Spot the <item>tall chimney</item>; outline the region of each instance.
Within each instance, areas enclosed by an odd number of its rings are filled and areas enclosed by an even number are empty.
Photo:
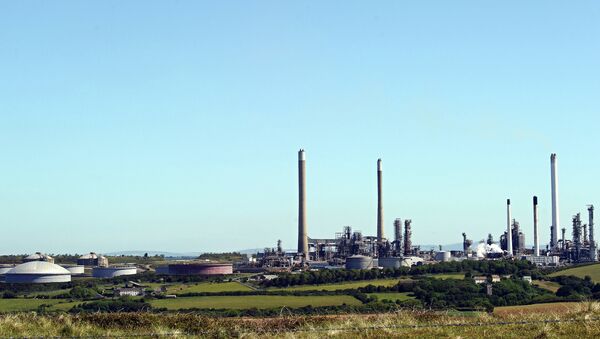
[[[594,209],[593,205],[589,205],[588,210],[588,226],[589,230],[588,230],[590,254],[590,257],[591,261],[597,261],[598,259],[596,244],[594,238],[594,230],[593,215]]]
[[[560,224],[559,217],[558,194],[557,162],[556,155],[557,154],[553,153],[551,155],[551,189],[552,211],[552,223],[551,238],[551,242],[550,246],[552,250],[558,250],[558,236],[559,222]]]
[[[384,238],[383,211],[382,183],[382,160],[378,158],[377,163],[377,180],[378,198],[377,221],[377,242],[382,243]]]
[[[395,238],[394,242],[395,246],[395,251],[399,252],[398,253],[402,251],[402,222],[400,218],[396,218],[394,222],[394,232]]]
[[[538,200],[537,196],[533,196],[533,215],[534,221],[533,219],[534,231],[534,253],[535,257],[540,255],[539,249],[538,228]]]
[[[509,256],[513,256],[512,240],[511,219],[511,212],[510,199],[507,199],[507,235],[506,239],[507,243],[507,251]]]
[[[299,204],[298,227],[298,253],[301,254],[304,260],[309,260],[308,243],[307,233],[306,218],[306,206],[305,191],[306,187],[305,182],[305,153],[303,149],[300,149],[298,153],[299,197]]]

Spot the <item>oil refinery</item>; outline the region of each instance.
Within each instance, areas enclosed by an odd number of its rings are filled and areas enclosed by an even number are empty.
[[[331,238],[313,238],[309,236],[306,208],[306,155],[304,149],[298,151],[298,246],[296,252],[284,251],[280,240],[276,249],[266,248],[263,252],[258,253],[255,265],[264,269],[279,270],[288,270],[292,268],[334,268],[345,267],[349,269],[360,268],[391,268],[416,265],[437,261],[497,259],[525,259],[542,266],[555,266],[576,263],[598,261],[597,245],[594,239],[593,205],[587,206],[587,223],[582,223],[581,213],[573,214],[572,221],[571,239],[567,239],[565,226],[561,228],[559,220],[559,204],[557,158],[555,153],[550,155],[551,199],[551,235],[547,245],[540,245],[538,218],[538,196],[532,196],[532,230],[534,243],[532,247],[527,247],[524,227],[511,214],[511,199],[506,200],[506,227],[496,243],[492,234],[488,235],[487,241],[483,241],[473,248],[473,241],[467,238],[466,233],[462,233],[462,250],[443,251],[441,245],[438,251],[422,249],[413,245],[412,238],[413,227],[411,218],[393,218],[393,238],[386,238],[385,231],[383,192],[383,166],[381,158],[376,161],[377,212],[375,235],[367,235],[355,230],[350,226],[343,226],[342,230]],[[562,237],[557,236],[560,228]]]

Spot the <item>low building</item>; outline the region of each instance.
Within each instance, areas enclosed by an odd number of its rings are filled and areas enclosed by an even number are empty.
[[[481,284],[486,283],[488,282],[488,278],[485,276],[474,276],[473,278],[475,283],[477,284]]]
[[[496,283],[501,281],[501,277],[498,275],[492,275],[491,278],[492,283]]]
[[[530,276],[523,276],[522,279],[530,284],[532,283],[532,277]]]
[[[143,288],[135,287],[126,287],[122,288],[115,288],[114,291],[114,295],[115,297],[128,296],[144,296],[145,292]]]
[[[522,259],[524,259],[538,266],[559,266],[560,264],[560,260],[559,256],[541,256],[527,255],[522,257]]]

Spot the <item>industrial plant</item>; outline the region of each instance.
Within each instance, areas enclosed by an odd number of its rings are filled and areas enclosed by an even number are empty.
[[[418,246],[413,246],[412,235],[413,229],[412,220],[408,218],[393,218],[393,238],[387,238],[385,234],[384,204],[383,197],[383,167],[382,160],[378,159],[376,165],[377,206],[376,235],[372,236],[345,226],[334,237],[322,239],[309,237],[306,207],[306,153],[301,148],[298,153],[298,190],[299,194],[298,217],[298,246],[296,251],[284,251],[280,240],[276,249],[266,248],[264,252],[258,253],[256,265],[264,269],[279,270],[287,270],[293,268],[335,268],[344,267],[350,269],[385,268],[394,268],[440,261],[467,260],[525,259],[542,266],[555,266],[572,263],[593,262],[598,260],[597,246],[594,239],[593,206],[587,206],[588,216],[587,223],[582,223],[581,215],[577,212],[572,218],[571,240],[566,238],[566,229],[559,224],[559,205],[557,159],[556,154],[552,153],[550,159],[552,220],[551,233],[548,245],[540,246],[538,218],[538,196],[532,196],[532,219],[534,244],[531,248],[526,245],[526,231],[519,221],[511,216],[511,199],[506,199],[506,227],[496,243],[492,234],[488,235],[487,241],[483,241],[473,248],[473,240],[467,238],[467,233],[462,233],[462,250],[443,251],[441,245],[438,251],[422,249]],[[561,228],[561,238],[557,235]]]
[[[499,234],[496,242],[492,233],[488,234],[487,239],[476,244],[463,232],[461,249],[443,250],[441,246],[435,249],[425,249],[413,243],[413,231],[419,232],[422,228],[409,217],[402,218],[395,216],[390,224],[393,236],[388,238],[385,233],[383,164],[382,159],[377,159],[375,177],[377,200],[375,235],[370,235],[347,225],[341,227],[340,231],[329,238],[309,237],[309,225],[306,208],[307,197],[306,186],[306,152],[301,148],[298,153],[298,202],[297,249],[285,251],[280,239],[275,248],[267,248],[242,262],[228,262],[189,260],[177,260],[154,267],[147,265],[124,264],[110,265],[106,257],[93,252],[80,256],[75,263],[66,265],[55,265],[54,258],[40,251],[24,257],[21,264],[0,265],[0,278],[7,282],[68,282],[73,277],[112,278],[125,275],[133,275],[144,272],[154,272],[159,275],[224,275],[240,272],[288,271],[295,270],[345,268],[349,269],[398,268],[437,262],[472,260],[525,259],[540,266],[553,266],[598,261],[598,251],[594,236],[594,205],[587,205],[587,223],[579,211],[571,217],[571,231],[567,233],[567,226],[560,224],[557,161],[556,153],[550,155],[550,169],[551,213],[550,238],[547,245],[543,245],[538,234],[539,230],[538,196],[532,196],[532,218],[533,246],[527,246],[526,241],[527,228],[512,215],[511,199],[506,199],[506,220],[503,233]]]

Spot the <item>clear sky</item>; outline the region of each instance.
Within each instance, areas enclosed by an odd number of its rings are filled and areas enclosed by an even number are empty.
[[[376,159],[383,158],[385,226],[391,237],[393,218],[413,218],[414,244],[460,243],[463,230],[477,242],[491,232],[496,240],[505,227],[505,198],[513,200],[513,214],[521,223],[532,244],[531,196],[540,196],[541,243],[549,242],[550,208],[550,152],[558,153],[561,226],[569,227],[571,216],[593,202],[600,207],[599,157],[600,65],[600,2],[596,1],[342,1],[51,1],[0,1],[0,207],[1,253],[114,251],[118,250],[221,251],[272,246],[281,238],[286,248],[294,248],[297,240],[297,149],[307,151],[307,209],[309,237],[331,237],[346,224],[373,236],[376,232]]]

